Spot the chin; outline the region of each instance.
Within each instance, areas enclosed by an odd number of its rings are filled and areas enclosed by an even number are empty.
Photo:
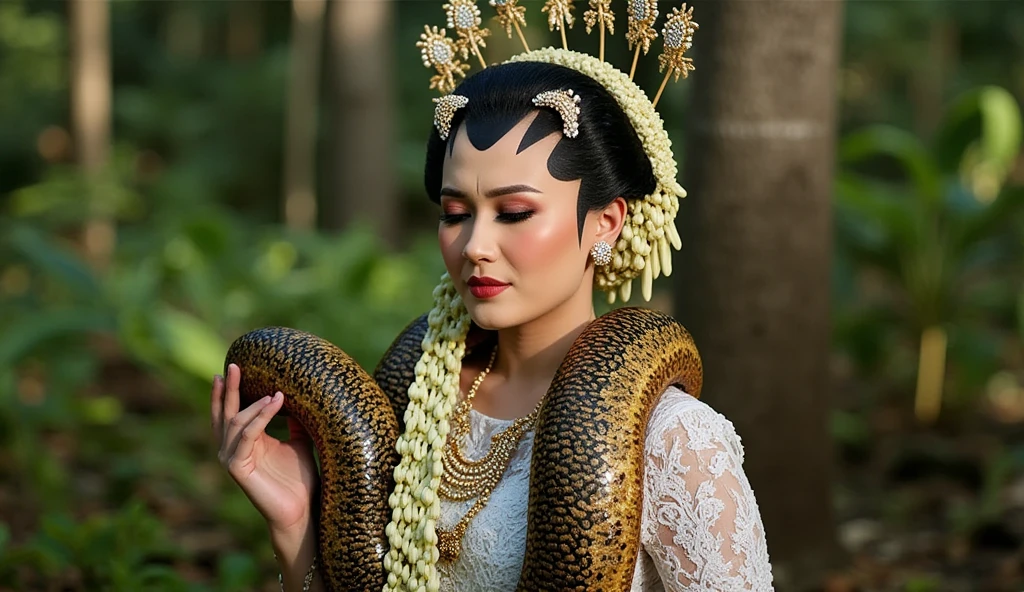
[[[537,312],[536,306],[531,306],[523,301],[523,299],[514,294],[503,294],[493,299],[478,299],[470,295],[464,301],[468,311],[474,323],[483,330],[496,331],[522,325],[530,321]]]
[[[467,308],[474,323],[482,329],[490,331],[495,331],[518,325],[509,315],[507,310],[501,310],[507,307],[495,306],[496,303],[487,303],[482,305],[479,303],[467,303]]]

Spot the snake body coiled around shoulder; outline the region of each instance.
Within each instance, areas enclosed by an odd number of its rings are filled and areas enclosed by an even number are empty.
[[[650,412],[665,389],[674,384],[699,397],[703,371],[697,349],[684,327],[668,315],[645,309],[621,308],[597,318],[577,337],[556,373],[538,415],[531,465],[526,551],[518,591],[556,590],[628,592],[640,543],[645,431]],[[398,461],[395,445],[426,326],[425,315],[412,323],[399,335],[371,377],[340,349],[315,336],[291,329],[271,328],[256,330],[241,337],[230,346],[225,364],[236,363],[241,369],[242,401],[253,401],[279,390],[286,394],[284,409],[308,431],[319,453],[321,477],[318,537],[322,577],[329,590],[379,591],[387,578],[382,566],[388,543],[384,531],[390,516],[388,497],[394,485],[392,472]]]

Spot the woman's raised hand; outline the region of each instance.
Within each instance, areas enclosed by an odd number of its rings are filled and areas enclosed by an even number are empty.
[[[232,363],[228,369],[226,380],[219,376],[214,378],[211,400],[211,418],[215,441],[219,442],[219,460],[265,519],[272,531],[283,532],[306,528],[311,515],[311,501],[318,477],[310,440],[297,420],[289,418],[290,438],[286,443],[267,435],[265,428],[283,405],[284,395],[279,392],[272,397],[265,397],[240,411],[240,369]]]

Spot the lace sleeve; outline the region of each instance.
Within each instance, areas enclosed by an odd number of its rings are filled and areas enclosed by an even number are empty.
[[[655,408],[648,426],[646,441],[645,501],[642,532],[644,548],[654,561],[666,591],[672,592],[749,590],[759,592],[773,590],[771,570],[763,527],[755,497],[742,468],[743,448],[731,422],[705,404],[677,389],[669,389]]]

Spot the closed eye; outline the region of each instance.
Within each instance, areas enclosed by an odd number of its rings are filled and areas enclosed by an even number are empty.
[[[497,221],[507,224],[512,224],[524,221],[532,217],[536,212],[528,209],[527,211],[502,213],[497,216]],[[452,214],[442,213],[440,216],[440,222],[447,226],[452,226],[460,223],[470,217],[470,214]]]
[[[439,218],[441,223],[447,226],[451,226],[459,223],[469,217],[469,214],[452,214],[442,213]]]
[[[531,210],[515,212],[510,212],[499,214],[498,220],[502,222],[511,224],[527,220],[534,215],[535,212]]]

